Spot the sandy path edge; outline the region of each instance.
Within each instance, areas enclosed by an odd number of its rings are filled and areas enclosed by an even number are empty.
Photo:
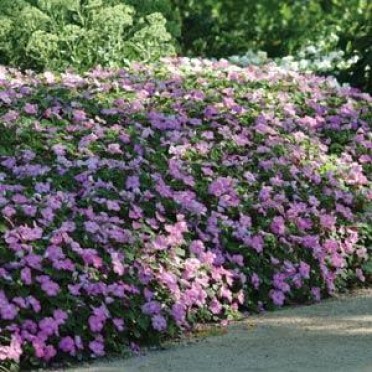
[[[345,295],[341,295],[318,304],[285,309],[263,315],[253,316],[229,326],[226,334],[205,338],[197,342],[189,342],[169,346],[165,350],[151,351],[143,356],[121,360],[104,360],[85,366],[65,370],[71,372],[112,372],[116,371],[133,372],[200,372],[208,371],[223,372],[227,371],[308,372],[318,371],[331,372],[372,372],[372,289],[364,289]]]

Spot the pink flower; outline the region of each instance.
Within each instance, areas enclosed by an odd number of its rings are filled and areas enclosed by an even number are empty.
[[[21,337],[17,334],[13,334],[11,337],[11,341],[9,346],[0,346],[0,361],[10,360],[14,361],[18,363],[23,352],[22,349],[22,341]]]
[[[48,362],[49,361],[55,357],[57,353],[57,350],[51,345],[47,345],[44,349],[44,354],[43,359]]]
[[[320,216],[320,223],[322,227],[328,230],[330,230],[334,229],[336,222],[336,217],[326,214]]]
[[[121,208],[119,203],[116,201],[110,200],[109,199],[106,203],[108,210],[115,211],[120,211]]]
[[[342,256],[338,253],[333,253],[331,257],[331,263],[333,267],[337,268],[341,268],[345,266],[345,261]]]
[[[358,267],[355,271],[356,276],[361,282],[365,282],[366,279],[364,275],[362,270],[359,268]]]
[[[22,240],[25,241],[35,241],[41,239],[42,235],[43,235],[43,231],[41,228],[37,227],[31,228],[27,226],[23,226],[19,227],[19,234]]]
[[[124,152],[121,149],[120,144],[109,144],[108,147],[107,151],[111,154],[121,154]]]
[[[124,275],[125,269],[123,262],[124,260],[124,255],[120,253],[116,252],[112,252],[111,254],[111,258],[113,267],[113,271],[118,275],[120,276]]]
[[[215,298],[210,302],[209,308],[214,315],[215,313],[215,315],[220,313],[222,309],[222,306],[220,302]]]
[[[24,107],[24,112],[30,115],[36,115],[38,111],[38,105],[34,104],[26,103]]]
[[[196,241],[192,241],[192,243],[190,245],[190,251],[196,255],[200,255],[204,250],[205,252],[205,247],[203,241],[199,240],[194,240]]]
[[[283,235],[285,232],[285,222],[283,217],[279,216],[276,217],[275,216],[270,226],[273,233],[279,235]]]
[[[86,120],[87,116],[85,112],[86,111],[80,110],[74,110],[73,113],[73,117],[74,121],[78,122],[82,122],[82,121]]]

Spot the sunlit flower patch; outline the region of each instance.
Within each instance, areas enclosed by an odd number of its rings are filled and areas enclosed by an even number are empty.
[[[259,311],[287,304],[314,301],[354,283],[367,281],[368,271],[372,166],[371,97],[350,88],[339,88],[328,79],[281,70],[274,66],[239,68],[226,63],[201,60],[173,59],[154,65],[135,65],[123,70],[94,70],[81,77],[69,72],[62,75],[23,73],[15,70],[0,69],[0,359],[4,365],[19,363],[26,367],[121,353],[126,349],[138,350],[138,345],[153,344],[193,327],[196,323],[231,319],[240,311]]]

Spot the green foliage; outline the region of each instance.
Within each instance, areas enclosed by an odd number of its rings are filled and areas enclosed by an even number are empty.
[[[182,26],[183,32],[181,40],[184,53],[193,56],[198,55],[218,58],[244,54],[250,49],[257,51],[262,50],[266,52],[270,58],[282,57],[290,55],[295,55],[308,45],[317,45],[321,40],[323,44],[322,49],[326,53],[331,53],[335,50],[343,50],[345,61],[357,55],[358,61],[340,75],[340,80],[350,82],[367,90],[371,90],[371,78],[369,70],[372,57],[371,40],[372,34],[371,27],[372,3],[366,0],[263,0],[258,1],[250,0],[173,0],[175,6],[179,7],[182,18]]]
[[[175,38],[179,39],[181,35],[181,18],[180,14],[179,9],[172,4],[172,0],[127,0],[124,2],[136,8],[137,14],[140,16],[144,16],[148,15],[152,13],[159,12],[166,18],[167,22],[166,26],[169,33]]]
[[[0,63],[26,68],[62,70],[68,67],[74,67],[82,71],[98,64],[106,66],[121,66],[128,60],[155,60],[160,57],[177,53],[188,56],[220,58],[235,56],[246,56],[251,49],[256,55],[259,50],[267,53],[268,58],[279,60],[290,68],[300,65],[299,70],[309,70],[319,74],[333,74],[341,82],[347,82],[368,92],[372,91],[371,67],[372,63],[372,2],[363,0],[142,0],[0,0]],[[315,48],[316,52],[307,53]]]
[[[25,68],[32,68],[38,70],[61,70],[71,67],[83,71],[99,64],[110,67],[123,65],[127,60],[153,60],[163,56],[174,54],[175,50],[172,44],[172,37],[166,27],[166,20],[160,12],[152,12],[156,7],[146,10],[140,7],[138,13],[136,7],[118,0],[3,0],[0,7],[0,62]]]

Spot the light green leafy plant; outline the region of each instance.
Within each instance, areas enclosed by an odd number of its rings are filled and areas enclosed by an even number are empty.
[[[127,60],[152,60],[175,53],[171,34],[167,31],[165,18],[161,13],[156,12],[143,16],[137,16],[136,8],[120,0],[17,0],[13,1],[5,0],[0,5],[0,63],[41,70],[61,70],[71,67],[80,70],[85,70],[97,65],[114,67],[123,65]]]

